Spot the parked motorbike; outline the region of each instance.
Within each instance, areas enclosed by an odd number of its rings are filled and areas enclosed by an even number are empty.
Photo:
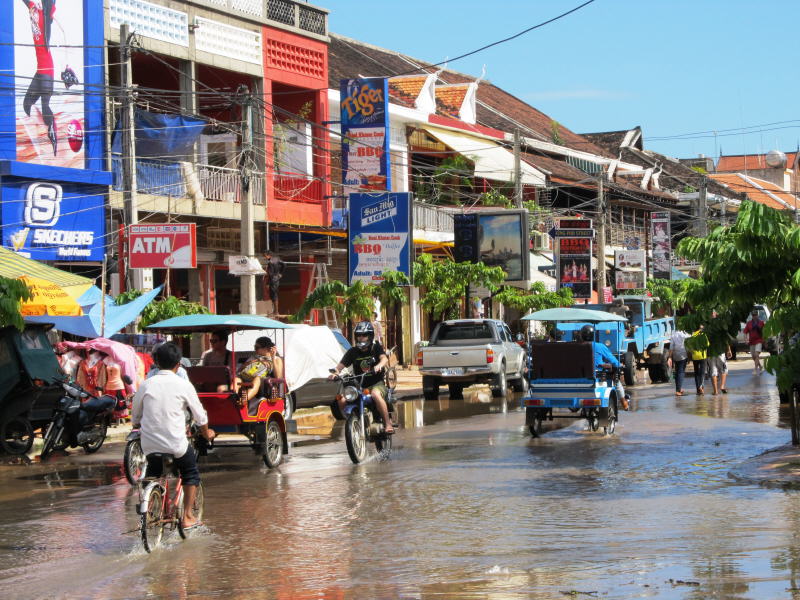
[[[368,443],[374,443],[377,451],[387,457],[392,447],[391,435],[385,433],[385,425],[378,409],[368,389],[364,389],[363,381],[368,372],[358,375],[343,375],[337,376],[333,379],[340,382],[340,391],[337,397],[343,397],[346,403],[344,411],[345,423],[345,440],[349,456],[356,465],[366,459]],[[393,410],[394,397],[393,390],[389,388],[386,400],[390,415]]]
[[[117,403],[116,399],[110,396],[95,397],[75,383],[66,381],[61,383],[65,393],[59,401],[54,411],[52,420],[45,431],[43,448],[40,456],[42,460],[46,460],[54,450],[80,446],[88,453],[95,453],[102,447],[107,435],[107,430],[114,417],[114,413]],[[82,400],[91,398],[96,399],[107,399],[108,408],[92,413],[85,408]],[[125,375],[122,379],[129,383],[130,379]]]

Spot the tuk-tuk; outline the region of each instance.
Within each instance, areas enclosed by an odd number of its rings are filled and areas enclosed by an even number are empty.
[[[46,332],[50,325],[29,325],[22,332],[11,326],[0,329],[0,445],[6,453],[16,455],[28,453],[33,443],[34,431],[47,425],[52,418],[54,409],[63,394],[62,383],[65,377]]]
[[[542,422],[559,418],[573,418],[586,419],[592,431],[597,431],[602,423],[606,434],[613,434],[618,418],[618,406],[622,400],[618,399],[614,382],[620,371],[605,372],[597,370],[593,346],[590,342],[578,341],[557,341],[553,342],[535,342],[530,345],[529,370],[529,390],[520,401],[526,412],[526,425],[534,438],[542,434]],[[558,329],[574,332],[581,326],[588,323],[595,324],[595,342],[604,343],[603,332],[622,326],[627,319],[607,312],[573,308],[544,309],[526,316],[522,319],[553,322]]]
[[[217,434],[236,433],[246,436],[250,446],[261,456],[265,465],[269,468],[277,467],[288,450],[287,428],[283,415],[285,403],[286,388],[284,379],[269,379],[270,393],[259,404],[254,415],[248,409],[247,402],[243,402],[241,392],[234,391],[237,370],[235,345],[237,332],[247,330],[270,330],[281,333],[292,326],[264,317],[249,315],[218,315],[201,314],[176,317],[148,326],[147,330],[157,333],[180,335],[228,331],[233,345],[230,354],[230,364],[226,366],[194,366],[186,369],[190,382],[195,386],[200,400],[208,415],[209,425]],[[233,443],[227,443],[222,447],[240,445]]]

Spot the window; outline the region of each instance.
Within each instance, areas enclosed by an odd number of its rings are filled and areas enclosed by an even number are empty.
[[[444,324],[440,325],[436,341],[472,340],[473,339],[491,339],[494,337],[491,327],[488,323],[457,323],[453,324]]]

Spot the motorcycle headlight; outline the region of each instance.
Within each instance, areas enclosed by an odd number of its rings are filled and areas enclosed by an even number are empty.
[[[358,388],[351,386],[346,386],[343,391],[343,395],[346,402],[353,402],[357,400],[359,396]]]

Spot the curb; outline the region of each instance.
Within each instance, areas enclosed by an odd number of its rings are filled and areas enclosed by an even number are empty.
[[[788,444],[765,451],[761,454],[748,459],[744,461],[728,472],[728,476],[738,482],[743,483],[757,485],[768,488],[787,489],[800,489],[800,449]]]

